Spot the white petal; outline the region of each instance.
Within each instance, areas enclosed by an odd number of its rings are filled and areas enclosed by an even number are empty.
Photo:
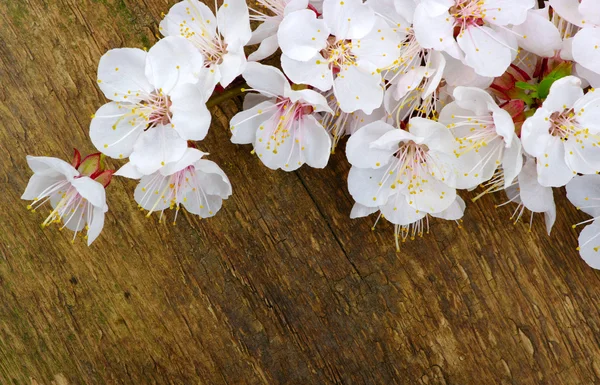
[[[170,126],[158,125],[142,133],[134,146],[134,150],[130,157],[130,162],[134,164],[143,174],[148,175],[156,171],[168,163],[177,161],[184,153],[187,147],[187,141],[179,136],[176,130]]]
[[[562,39],[557,28],[548,18],[548,14],[547,10],[530,10],[527,14],[527,20],[520,25],[513,27],[513,31],[518,34],[517,39],[520,47],[539,56],[546,57],[553,57],[562,47]]]
[[[326,47],[327,41],[330,31],[324,20],[316,18],[316,14],[312,11],[308,9],[291,13],[286,16],[281,23],[277,34],[279,45],[284,55],[292,59],[300,61],[306,61],[314,57],[320,51]]]
[[[550,6],[557,12],[559,16],[566,20],[570,23],[582,28],[584,25],[585,27],[586,19],[579,11],[579,7],[580,3],[579,0],[549,0]]]
[[[368,207],[377,207],[385,204],[390,196],[398,193],[399,189],[395,185],[396,178],[390,175],[386,168],[372,169],[365,169],[352,166],[348,176],[348,189],[355,201]],[[391,188],[392,184],[396,187]]]
[[[301,133],[300,144],[303,146],[301,150],[306,163],[310,166],[316,168],[323,168],[326,166],[329,159],[331,148],[331,138],[328,133],[313,115],[307,115],[302,118],[301,125]]]
[[[230,125],[230,129],[232,133],[231,142],[238,144],[246,144],[253,143],[255,139],[257,130],[269,119],[272,117],[276,107],[274,103],[270,101],[265,101],[250,109],[242,111],[235,115],[231,120]]]
[[[516,25],[524,23],[527,17],[527,11],[531,9],[535,6],[536,0],[484,0],[485,16],[484,20],[492,24],[504,26],[509,24]]]
[[[164,176],[168,176],[180,171],[194,164],[200,160],[205,154],[205,153],[194,148],[187,148],[182,156],[179,160],[167,164],[159,170],[160,174]]]
[[[396,32],[396,27],[392,28],[381,18],[377,16],[377,20],[371,32],[359,40],[353,40],[352,45],[352,53],[356,55],[359,66],[363,65],[364,62],[369,63],[375,69],[382,69],[391,66],[400,56],[399,47],[401,43],[400,35]]]
[[[490,110],[488,107],[489,104],[496,104],[489,93],[479,88],[473,87],[466,87],[458,86],[453,92],[456,104],[460,107],[467,110],[473,111],[473,116],[488,115]]]
[[[379,168],[388,164],[396,150],[391,146],[386,149],[379,149],[371,147],[371,144],[380,138],[385,134],[397,130],[396,128],[382,121],[377,121],[364,126],[355,132],[349,139],[346,145],[346,155],[350,164],[357,167],[364,168]]]
[[[350,218],[353,219],[365,217],[369,215],[378,211],[378,207],[369,207],[362,205],[358,203],[355,203],[352,208],[350,215]]]
[[[222,198],[216,195],[203,194],[200,192],[189,192],[186,196],[186,198],[183,203],[186,210],[193,214],[200,216],[202,218],[208,218],[214,216],[221,209],[222,205]]]
[[[456,190],[448,186],[444,183],[429,175],[427,175],[426,170],[422,169],[417,171],[419,175],[423,178],[424,187],[421,189],[416,188],[413,190],[414,194],[406,195],[406,199],[409,205],[418,210],[427,212],[428,213],[438,213],[448,208],[454,202],[456,195]]]
[[[143,177],[143,173],[140,172],[135,165],[134,165],[130,162],[127,163],[121,167],[119,169],[114,175],[116,176],[120,176],[132,179],[139,179]]]
[[[465,212],[466,205],[464,201],[460,196],[456,196],[455,200],[448,208],[443,211],[439,213],[432,213],[431,215],[437,218],[440,218],[448,220],[457,220],[461,219],[464,215],[464,210]]]
[[[230,181],[222,169],[214,162],[204,159],[195,162],[196,176],[205,193],[212,195],[216,195],[226,200],[232,193],[232,189]]]
[[[277,17],[271,17],[263,22],[252,32],[252,36],[247,45],[254,45],[262,42],[266,39],[277,35],[278,27],[279,29],[280,20],[277,19]]]
[[[574,60],[579,64],[593,72],[600,73],[600,26],[598,27],[588,28],[584,28],[578,32],[573,39],[572,46]]]
[[[207,36],[214,37],[216,33],[217,22],[213,12],[203,3],[197,0],[186,0],[179,2],[172,6],[165,18],[161,21],[159,29],[164,36],[179,36],[191,38],[192,34],[196,36]]]
[[[91,219],[89,216],[87,220],[89,227],[86,234],[87,236],[87,245],[90,246],[93,242],[99,235],[103,229],[104,223],[105,213],[103,209],[99,207],[94,207],[91,214]]]
[[[496,77],[502,75],[511,64],[512,55],[507,43],[503,37],[495,31],[488,27],[484,26],[472,26],[466,28],[457,39],[458,44],[465,54],[464,62],[475,70],[476,73],[482,76]]]
[[[305,104],[309,104],[314,108],[314,112],[325,112],[333,114],[333,112],[330,107],[325,97],[321,94],[317,92],[310,89],[305,89],[296,91],[291,89],[284,94],[288,98],[293,102],[299,101]]]
[[[211,115],[206,106],[202,90],[197,85],[189,84],[184,84],[175,88],[171,93],[171,100],[172,104],[170,108],[172,115],[171,123],[182,139],[195,141],[204,139],[208,131],[211,121]]]
[[[75,179],[71,182],[73,186],[81,196],[89,202],[95,207],[98,207],[102,209],[106,206],[106,196],[104,186],[100,183],[95,181],[88,177],[81,177]]]
[[[328,62],[319,53],[314,57],[307,61],[299,61],[292,59],[285,55],[281,55],[281,61],[282,67],[286,75],[296,84],[308,84],[322,91],[326,91],[332,88],[333,82],[333,77],[332,72],[328,65]]]
[[[565,146],[560,138],[552,136],[548,141],[545,151],[544,156],[537,158],[537,163],[538,181],[542,186],[551,187],[560,187],[565,185],[573,178],[575,174],[568,166],[565,161]]]
[[[441,123],[428,119],[416,117],[409,120],[408,126],[410,133],[418,137],[424,138],[423,143],[431,150],[452,154],[455,144],[455,140],[450,130]]]
[[[577,63],[575,63],[574,74],[578,77],[588,82],[590,86],[596,88],[600,87],[600,74],[592,71],[588,69]]]
[[[396,225],[407,226],[425,217],[426,213],[422,211],[419,211],[409,205],[406,200],[404,195],[400,194],[396,194],[395,196],[388,200],[386,204],[380,207],[381,212],[387,220]]]
[[[113,49],[104,54],[100,60],[98,71],[98,85],[108,99],[118,101],[126,100],[131,91],[134,95],[139,93],[146,94],[150,92],[155,88],[149,82],[144,71],[147,53],[141,49],[125,48],[120,49]]]
[[[20,198],[24,200],[29,200],[40,199],[46,197],[51,190],[49,190],[50,187],[57,184],[58,182],[65,181],[65,177],[62,175],[56,175],[52,176],[37,174],[33,174],[29,181],[27,186],[24,192]]]
[[[146,76],[155,89],[161,89],[167,94],[178,84],[192,83],[193,84],[198,82],[198,77],[203,66],[203,59],[202,55],[191,42],[184,38],[172,36],[164,38],[155,44],[148,52],[145,69]]]
[[[383,89],[381,83],[381,76],[378,72],[370,73],[356,66],[343,67],[334,82],[334,92],[339,104],[341,110],[347,113],[362,110],[369,115],[372,111],[381,106],[383,99]]]
[[[596,25],[600,25],[600,8],[596,0],[581,0],[579,7],[579,12],[586,17],[586,20]]]
[[[595,269],[600,269],[600,221],[594,221],[592,224],[585,227],[580,234],[579,239],[579,251],[581,256],[588,265]]]
[[[217,20],[219,33],[224,37],[224,39],[228,46],[239,46],[241,47],[247,44],[251,37],[252,33],[250,26],[248,5],[245,0],[226,0],[217,12]]]
[[[134,192],[134,199],[140,206],[142,208],[151,212],[154,211],[160,211],[170,207],[170,203],[163,194],[167,192],[169,188],[169,179],[166,178],[159,174],[151,174],[143,177],[140,181]]]
[[[505,184],[505,188],[511,185],[515,179],[521,171],[523,164],[523,157],[521,143],[517,136],[513,136],[512,142],[510,146],[504,149],[502,161],[502,165],[504,176]]]
[[[250,88],[260,92],[265,91],[263,94],[271,97],[283,96],[290,87],[289,83],[281,71],[275,67],[251,62],[246,67],[243,76]]]
[[[68,181],[79,175],[79,172],[70,164],[61,159],[50,157],[36,157],[28,155],[26,159],[29,166],[34,173],[37,174],[50,177],[57,177],[64,176]]]
[[[325,0],[323,6],[323,17],[331,31],[331,34],[336,36],[339,40],[350,39],[359,39],[367,35],[371,30],[375,22],[375,15],[372,9],[360,0],[346,0],[342,1],[336,0]]]
[[[524,150],[529,154],[535,157],[542,157],[548,142],[551,138],[549,131],[551,127],[551,123],[549,120],[552,112],[542,108],[538,108],[532,117],[527,118],[522,127],[521,137]]]
[[[581,85],[581,81],[579,78],[572,76],[568,76],[555,81],[552,85],[548,96],[543,103],[543,108],[549,111],[558,112],[562,112],[573,107],[576,101],[584,95]]]
[[[529,211],[541,213],[551,210],[554,206],[554,201],[552,188],[539,185],[535,159],[529,158],[518,177],[520,197],[522,202]]]
[[[438,50],[445,50],[452,39],[453,42],[454,19],[446,12],[436,16],[428,12],[427,8],[424,3],[420,3],[417,7],[415,13],[413,26],[416,39],[423,48],[432,48]]]
[[[262,40],[258,49],[248,56],[248,61],[259,61],[264,59],[272,55],[276,52],[279,47],[278,38],[276,34],[268,37]]]
[[[129,157],[133,149],[135,143],[148,124],[147,119],[136,114],[130,113],[133,106],[121,107],[116,102],[110,102],[101,107],[96,113],[93,118],[90,125],[90,138],[95,147],[104,154],[113,158],[125,158]]]
[[[594,174],[600,171],[600,148],[598,145],[600,135],[598,135],[598,122],[596,122],[595,133],[588,134],[580,128],[579,130],[579,134],[570,136],[564,143],[567,164],[573,171],[584,174]]]
[[[581,210],[591,216],[596,217],[600,216],[600,204],[598,200],[600,197],[600,176],[595,174],[591,175],[576,176],[566,185],[567,197],[572,204],[579,210]]]
[[[225,88],[239,76],[244,72],[247,62],[245,54],[241,47],[238,49],[229,49],[226,54],[222,56],[222,63],[217,65],[218,71],[220,78],[219,83]]]

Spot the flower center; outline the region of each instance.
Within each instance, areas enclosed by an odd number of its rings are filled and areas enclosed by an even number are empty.
[[[549,129],[550,134],[561,139],[566,140],[572,135],[578,135],[583,132],[576,118],[575,113],[573,109],[569,109],[562,112],[555,112],[550,116],[549,121],[551,122],[551,126]]]
[[[481,0],[456,0],[455,5],[450,8],[449,13],[455,20],[454,25],[455,29],[454,33],[455,37],[459,36],[466,27],[474,25],[481,26],[484,24],[483,18],[486,16],[486,10],[484,7],[485,2]]]
[[[330,36],[327,42],[327,47],[322,52],[322,54],[329,64],[330,68],[338,71],[343,66],[348,66],[356,64],[356,56],[352,52],[352,42],[349,40],[335,40],[336,37]]]
[[[172,103],[169,96],[164,94],[162,91],[156,91],[151,94],[149,99],[139,103],[148,109],[148,110],[145,114],[148,120],[148,128],[152,127],[158,124],[166,125],[170,123],[172,117],[172,113],[170,110]]]

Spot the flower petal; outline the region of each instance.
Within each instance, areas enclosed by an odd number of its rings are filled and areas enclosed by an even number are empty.
[[[296,84],[308,84],[322,91],[326,91],[332,88],[333,82],[333,77],[332,72],[327,62],[319,52],[316,56],[307,61],[299,61],[292,59],[284,54],[281,57],[281,61],[282,67],[286,75]]]
[[[275,67],[252,62],[246,66],[243,76],[250,88],[262,93],[267,96],[272,97],[276,97],[285,95],[287,91],[291,89],[288,81],[280,70]]]
[[[126,48],[109,50],[100,60],[98,70],[98,86],[109,100],[122,101],[131,100],[131,94],[135,95],[139,93],[145,95],[151,92],[154,88],[149,82],[145,74],[145,65],[147,56],[146,52],[140,49]]]
[[[134,150],[130,157],[130,162],[134,164],[143,174],[148,175],[153,173],[168,163],[177,161],[182,157],[187,147],[187,141],[179,136],[176,130],[169,126],[159,125],[142,133],[134,146]]]
[[[148,52],[145,69],[146,76],[157,91],[161,89],[168,95],[176,85],[190,83],[194,84],[198,82],[198,77],[203,66],[203,59],[202,55],[190,41],[184,38],[177,36],[169,36],[158,41]]]
[[[357,167],[364,168],[379,168],[388,164],[396,150],[391,146],[388,148],[383,149],[371,147],[371,144],[380,138],[385,134],[389,132],[393,132],[398,129],[382,121],[375,121],[357,130],[349,139],[346,145],[346,155],[350,164]]]
[[[348,113],[361,110],[368,114],[372,113],[376,108],[380,107],[383,100],[383,91],[381,75],[376,72],[372,73],[364,70],[356,66],[343,67],[334,82],[334,92],[339,104],[341,110]]]
[[[217,20],[219,33],[223,36],[225,41],[228,46],[238,47],[242,47],[248,43],[252,35],[249,18],[249,13],[248,6],[245,0],[226,0],[217,12]]]
[[[512,55],[507,43],[502,36],[492,29],[485,26],[471,26],[463,30],[457,39],[458,44],[465,54],[464,63],[473,68],[478,75],[485,76],[496,77],[502,75],[510,65],[512,60]]]
[[[230,129],[232,133],[231,142],[238,144],[249,144],[255,141],[257,131],[261,128],[264,129],[263,124],[273,116],[276,106],[272,101],[265,101],[252,108],[240,112],[233,117],[230,122]],[[277,122],[273,122],[273,124],[277,124]]]
[[[368,5],[363,3],[362,0],[346,0],[342,1],[334,0],[325,0],[323,6],[323,17],[332,34],[339,40],[354,39],[359,39],[367,35],[372,29],[375,22],[375,15],[372,9]]]
[[[172,104],[170,108],[172,114],[171,123],[182,139],[198,141],[204,139],[210,126],[211,120],[211,115],[206,106],[202,90],[197,85],[189,84],[184,84],[175,88],[171,93],[171,100]]]
[[[110,102],[101,107],[96,113],[93,118],[90,125],[90,138],[95,147],[104,154],[111,157],[120,159],[129,157],[133,150],[133,146],[148,124],[147,117],[143,117],[138,114],[132,112],[135,106],[131,105],[124,106],[114,102]]]
[[[324,168],[327,164],[330,156],[331,146],[331,138],[328,133],[313,115],[306,115],[301,119],[300,128],[301,132],[300,137],[301,152],[305,162],[310,166],[316,168]]]
[[[315,13],[311,10],[307,9],[291,13],[285,17],[281,23],[277,34],[279,45],[284,55],[292,59],[300,61],[306,61],[312,58],[327,46],[327,39],[330,33],[330,31],[323,19],[317,19]]]

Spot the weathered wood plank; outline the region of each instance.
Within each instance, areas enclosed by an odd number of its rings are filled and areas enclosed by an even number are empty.
[[[560,198],[559,222],[551,238],[546,237],[541,219],[536,217],[531,234],[525,224],[511,225],[509,208],[493,209],[502,197],[486,197],[470,206],[462,228],[436,221],[429,236],[404,244],[400,253],[395,253],[390,226],[382,223],[371,232],[372,220],[348,220],[352,203],[345,186],[348,167],[341,150],[333,157],[327,170],[303,169],[296,173],[270,172],[244,146],[232,145],[228,138],[228,120],[241,106],[234,100],[214,109],[214,127],[200,147],[222,166],[232,181],[234,193],[217,217],[200,221],[185,214],[176,226],[163,225],[137,211],[131,195],[135,182],[116,179],[108,190],[110,208],[104,232],[90,249],[80,241],[71,246],[69,234],[39,227],[40,215],[28,214],[19,198],[30,175],[25,162],[25,154],[70,157],[73,145],[87,152],[94,151],[87,137],[90,115],[105,101],[95,84],[96,63],[107,49],[124,46],[146,47],[154,42],[160,15],[174,0],[6,0],[0,3],[0,190],[0,313],[0,384],[61,383],[60,373],[71,384],[342,384],[587,384],[600,382],[599,275],[580,260],[575,250],[576,234],[569,226],[581,217]]]

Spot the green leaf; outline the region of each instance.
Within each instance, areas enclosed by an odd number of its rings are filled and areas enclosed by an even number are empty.
[[[520,81],[519,81],[515,83],[515,87],[519,89],[526,90],[530,90],[535,91],[539,90],[537,86],[526,82]]]
[[[558,80],[567,76],[571,75],[572,71],[572,63],[568,62],[564,62],[560,64],[541,81],[538,87],[538,98],[543,100],[547,98],[549,94],[551,86]]]

